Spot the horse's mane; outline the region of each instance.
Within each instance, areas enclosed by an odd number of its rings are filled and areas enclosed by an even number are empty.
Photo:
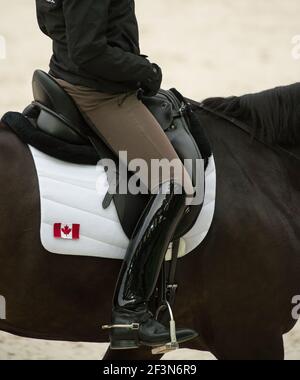
[[[206,107],[212,110],[243,122],[247,125],[252,136],[260,140],[269,144],[276,144],[288,146],[299,146],[300,142],[300,83],[296,83],[288,86],[280,87],[254,94],[249,94],[238,97],[235,96],[226,98],[210,98],[205,100],[202,104]]]

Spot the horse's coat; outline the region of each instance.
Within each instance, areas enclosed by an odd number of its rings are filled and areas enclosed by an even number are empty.
[[[123,231],[113,201],[107,209],[102,209],[102,203],[108,188],[107,178],[103,166],[76,165],[58,160],[43,153],[34,148],[30,147],[38,175],[39,181],[41,212],[41,241],[45,249],[49,252],[60,254],[90,256],[117,259],[123,259],[129,242],[127,237]],[[206,184],[204,205],[198,218],[192,229],[183,237],[185,249],[180,252],[180,257],[194,250],[205,238],[210,228],[213,218],[215,206],[216,180],[215,160],[211,157],[205,173]],[[80,240],[64,240],[55,238],[53,234],[53,227],[55,223],[73,223],[80,224]]]
[[[292,317],[292,298],[300,293],[300,142],[297,138],[300,118],[300,83],[282,90],[270,91],[262,96],[267,99],[268,108],[259,96],[255,97],[256,102],[241,107],[237,98],[232,111],[231,100],[226,102],[227,120],[198,109],[197,114],[211,142],[217,169],[218,181],[214,221],[204,242],[181,261],[177,268],[176,280],[178,288],[174,310],[177,326],[187,326],[199,332],[199,338],[184,347],[210,351],[219,359],[284,359],[283,335],[297,323]],[[107,341],[107,334],[99,327],[109,322],[113,291],[120,267],[120,260],[51,254],[46,251],[41,244],[39,235],[40,221],[39,186],[30,150],[5,125],[0,124],[0,292],[7,300],[6,320],[0,320],[0,330],[34,338],[99,342]],[[109,351],[106,359],[142,359],[153,358],[147,348],[128,351]],[[256,133],[260,119],[264,119],[264,135],[273,135],[271,146]],[[228,119],[233,117],[243,120],[249,128],[248,134]],[[287,143],[290,139],[294,141],[293,147],[285,146],[283,150],[278,144]],[[252,129],[255,138],[251,140],[250,135]],[[224,99],[220,99],[214,103],[224,103]],[[247,97],[243,97],[243,104],[247,102]],[[281,116],[269,118],[269,114]],[[286,127],[282,135],[282,124]]]

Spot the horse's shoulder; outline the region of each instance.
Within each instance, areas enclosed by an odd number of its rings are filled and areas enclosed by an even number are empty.
[[[29,152],[28,148],[16,135],[6,124],[0,123],[0,158],[5,159],[6,163],[9,159],[12,162],[20,161],[24,155],[28,154]]]

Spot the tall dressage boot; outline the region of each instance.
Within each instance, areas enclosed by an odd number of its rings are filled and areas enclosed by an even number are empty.
[[[131,239],[119,276],[114,295],[112,318],[112,325],[105,327],[110,329],[110,335],[111,349],[125,349],[136,348],[141,345],[153,347],[163,346],[171,341],[170,330],[154,319],[148,308],[148,302],[154,291],[166,252],[175,232],[177,226],[182,217],[186,207],[185,202],[186,196],[179,185],[173,181],[160,184],[159,192],[153,196],[138,223]],[[188,329],[176,329],[176,337],[178,343],[187,341],[194,338],[198,335],[195,331]]]

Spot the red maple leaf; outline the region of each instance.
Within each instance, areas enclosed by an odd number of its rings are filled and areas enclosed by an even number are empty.
[[[72,229],[67,225],[65,226],[63,226],[65,227],[61,229],[63,230],[61,230],[64,235],[69,235],[71,233]]]

